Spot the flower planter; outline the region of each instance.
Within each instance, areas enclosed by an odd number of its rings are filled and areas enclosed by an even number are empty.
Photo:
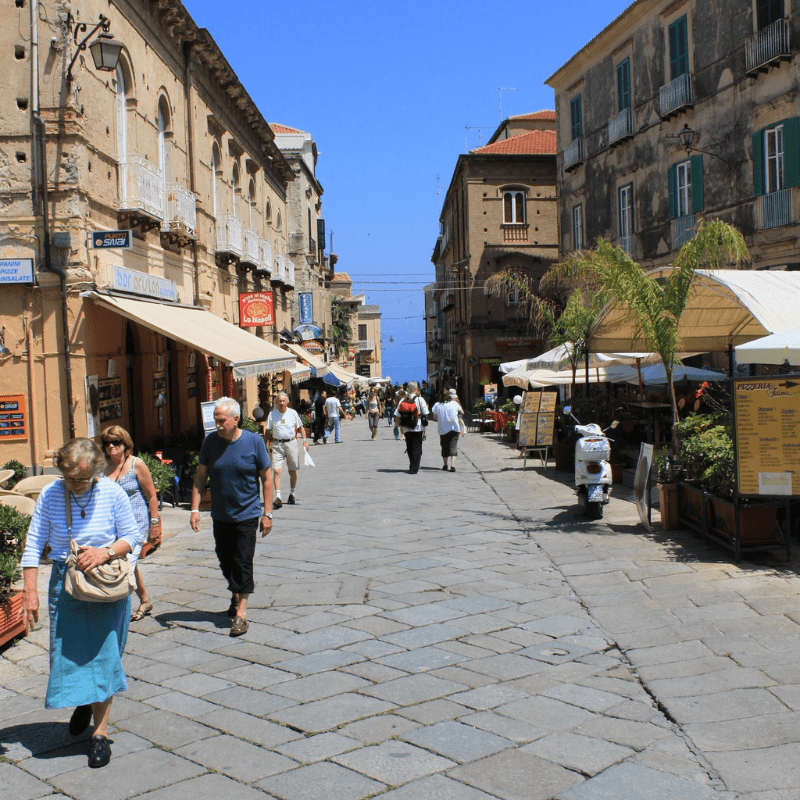
[[[743,505],[739,504],[738,509],[740,530],[739,535],[739,546],[747,548],[756,548],[763,545],[782,545],[782,535],[777,522],[777,505]],[[737,506],[733,502],[707,494],[709,506],[709,522],[710,530],[719,537],[735,544]]]
[[[15,637],[27,635],[27,625],[24,619],[21,618],[22,598],[22,591],[12,595],[10,599],[4,603],[0,604],[0,646],[4,645]]]
[[[679,490],[677,484],[671,483],[659,483],[659,495],[661,522],[663,530],[676,530],[679,526]]]
[[[504,434],[506,440],[513,443],[517,441],[517,437],[518,431],[513,428],[506,428]]]
[[[694,484],[681,481],[678,485],[678,522],[685,527],[700,533],[706,533],[706,528],[702,487]]]

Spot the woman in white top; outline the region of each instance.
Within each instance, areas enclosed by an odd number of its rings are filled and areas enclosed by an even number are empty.
[[[433,405],[432,414],[437,420],[443,461],[442,470],[448,470],[455,472],[455,463],[458,452],[457,447],[459,435],[465,435],[465,427],[463,421],[464,414],[455,389],[443,390],[441,401]]]
[[[371,432],[372,441],[376,439],[378,430],[378,423],[383,413],[382,405],[376,389],[372,387],[369,392],[369,396],[367,400],[367,410],[368,422]]]

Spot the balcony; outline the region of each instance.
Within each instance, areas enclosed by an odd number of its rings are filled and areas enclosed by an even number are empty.
[[[773,192],[755,198],[755,226],[757,230],[764,230],[788,225],[793,221],[792,206],[792,189],[786,189]]]
[[[442,309],[445,309],[454,305],[454,290],[449,290],[444,293],[442,301]]]
[[[671,219],[671,238],[673,250],[679,250],[683,245],[694,237],[696,221],[694,213]]]
[[[787,19],[779,19],[745,40],[746,71],[750,73],[767,68],[770,63],[791,56],[790,41],[790,26]]]
[[[659,107],[660,117],[665,118],[674,115],[680,110],[694,105],[691,74],[685,73],[674,80],[661,87],[659,91]]]
[[[375,350],[375,344],[374,340],[359,340],[357,347],[360,352],[370,352]]]
[[[179,183],[168,183],[166,187],[166,214],[161,226],[162,233],[182,239],[191,240],[196,239],[196,202],[194,194],[185,189]]]
[[[275,258],[275,262],[271,277],[271,281],[274,283],[284,284],[286,280],[286,267],[285,258],[281,255],[277,255]]]
[[[631,108],[626,108],[613,117],[608,120],[608,131],[609,145],[614,144],[630,137],[633,135],[633,116]]]
[[[241,265],[250,265],[254,268],[258,267],[260,263],[260,257],[259,238],[254,230],[248,228],[243,229],[242,244],[242,255],[240,261]]]
[[[162,222],[165,217],[165,199],[164,184],[161,171],[141,156],[137,154],[130,154],[118,160],[118,171],[120,200],[119,211],[132,212],[140,212]]]
[[[576,167],[584,162],[584,154],[583,137],[578,137],[571,142],[563,151],[563,160],[564,170],[568,171]]]
[[[285,288],[290,289],[294,289],[295,285],[295,264],[290,260],[286,260],[286,267]]]
[[[215,255],[225,255],[237,258],[241,258],[243,254],[243,227],[241,223],[231,215],[224,215],[216,220],[216,230]]]
[[[617,240],[617,246],[621,248],[628,256],[633,256],[635,244],[635,238],[632,234],[628,236],[620,236]]]
[[[503,225],[503,242],[528,242],[528,224],[512,224],[510,225]]]
[[[272,247],[270,242],[266,239],[259,239],[259,262],[256,268],[256,272],[261,273],[270,274],[272,269]]]

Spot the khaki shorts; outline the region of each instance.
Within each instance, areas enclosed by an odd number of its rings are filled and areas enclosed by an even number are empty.
[[[272,465],[274,470],[281,470],[285,463],[290,471],[296,471],[300,469],[301,463],[299,452],[299,448],[297,438],[287,442],[273,441],[272,450]]]

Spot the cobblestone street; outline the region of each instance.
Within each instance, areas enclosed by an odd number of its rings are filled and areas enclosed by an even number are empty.
[[[289,800],[354,800],[380,795],[388,800],[703,800],[796,800],[800,783],[800,584],[795,566],[772,556],[735,565],[731,555],[684,532],[647,534],[625,489],[615,495],[603,521],[590,522],[578,514],[567,474],[522,465],[515,452],[492,436],[473,433],[462,439],[456,474],[442,471],[434,424],[429,431],[419,475],[408,475],[405,452],[384,422],[374,443],[362,417],[343,426],[344,443],[310,448],[317,466],[300,471],[297,505],[276,510],[273,533],[256,547],[256,592],[250,599],[248,634],[229,638],[228,594],[217,565],[208,513],[195,535],[186,509],[163,508],[166,544],[142,566],[155,606],[153,616],[132,625],[124,660],[130,687],[111,706],[113,760],[104,770],[87,769],[88,732],[75,741],[66,730],[71,710],[47,711],[42,707],[48,672],[47,623],[0,656],[0,781],[4,796],[18,800],[60,795],[80,800],[262,798]],[[39,571],[43,590],[49,570]]]

